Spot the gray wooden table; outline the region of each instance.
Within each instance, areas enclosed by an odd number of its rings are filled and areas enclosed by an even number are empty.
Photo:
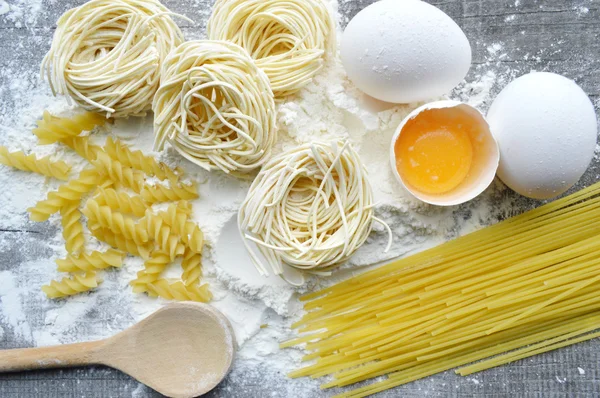
[[[457,21],[470,39],[474,52],[474,64],[469,79],[488,70],[505,75],[526,73],[533,69],[558,72],[576,80],[590,96],[598,108],[600,104],[600,1],[592,0],[431,0]],[[511,396],[550,397],[566,396],[591,397],[600,396],[600,341],[592,341],[477,374],[469,378],[459,378],[450,371],[380,394],[384,397],[404,396],[409,397],[435,396],[444,397],[480,396],[497,397]],[[138,383],[117,371],[105,368],[91,368],[0,375],[0,398],[31,397],[50,398],[67,397],[158,397],[157,393],[139,387]],[[49,46],[51,33],[59,15],[68,8],[84,2],[80,0],[63,1],[43,0],[38,19],[29,22],[26,14],[17,20],[0,16],[0,82],[1,108],[4,115],[16,108],[18,101],[8,87],[12,73],[22,73],[32,76]],[[311,382],[286,380],[285,375],[254,366],[237,366],[231,375],[209,397],[314,397],[323,395]],[[6,250],[0,253],[0,271],[18,266],[25,252],[29,258],[42,258],[48,254],[36,249],[36,243],[55,231],[45,231],[43,225],[27,223],[18,230],[33,232],[22,251]],[[191,39],[203,37],[206,19],[210,12],[211,0],[163,0],[173,11],[185,14],[199,22],[197,27],[184,27],[186,36]],[[343,23],[374,0],[339,0]],[[0,336],[0,349],[24,346],[6,324],[4,328],[4,336]],[[596,159],[577,187],[587,186],[600,179],[600,160]],[[515,207],[522,209],[536,205],[514,195]],[[10,239],[15,232],[3,229],[0,221],[0,239]],[[7,0],[21,6],[26,13],[29,8],[28,0]],[[32,81],[32,88],[40,84]]]

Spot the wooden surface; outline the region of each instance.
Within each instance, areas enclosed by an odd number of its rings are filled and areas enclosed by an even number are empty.
[[[453,17],[469,37],[473,48],[474,64],[468,80],[489,70],[501,75],[518,75],[534,70],[546,70],[560,73],[576,80],[590,96],[598,109],[600,88],[600,2],[587,0],[430,0]],[[592,341],[464,378],[448,372],[383,393],[382,397],[424,397],[468,397],[472,396],[503,397],[507,396],[524,397],[600,397],[600,342]],[[37,397],[51,398],[66,397],[158,397],[158,393],[138,387],[138,383],[120,372],[100,367],[0,375],[0,398]],[[0,17],[0,69],[1,105],[4,110],[14,109],[19,101],[9,89],[11,72],[19,71],[30,72],[37,69],[43,55],[49,46],[51,32],[57,18],[68,7],[82,3],[81,0],[67,1],[43,1],[43,10],[37,20],[19,27],[10,18]],[[269,371],[258,366],[236,366],[232,374],[208,397],[313,397],[322,396],[315,384],[304,380],[288,381],[283,374]],[[55,231],[47,231],[43,225],[26,224],[19,231],[29,234],[25,250],[3,250],[0,254],[0,271],[17,267],[24,258],[43,258],[48,255],[36,244]],[[210,10],[210,0],[164,0],[172,10],[185,14],[199,22],[198,27],[185,27],[186,36],[191,39],[203,37],[206,18]],[[340,0],[340,10],[344,17],[343,22],[374,0]],[[600,178],[600,161],[596,159],[577,187],[587,186]],[[6,327],[6,333],[0,339],[0,348],[20,347],[24,344]],[[516,196],[513,201],[519,210],[534,204]],[[0,238],[10,239],[14,232],[3,229],[0,223]],[[26,0],[8,0],[9,3],[27,4]],[[457,216],[469,216],[468,212],[457,210]],[[497,92],[501,87],[501,81],[492,91]],[[28,311],[41,311],[29,307]]]

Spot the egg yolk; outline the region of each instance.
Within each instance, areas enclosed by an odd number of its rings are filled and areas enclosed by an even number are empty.
[[[417,190],[430,194],[441,194],[452,190],[461,184],[469,173],[473,160],[473,148],[469,133],[461,128],[460,125],[435,126],[420,125],[404,130],[395,144],[396,160],[396,166],[403,180]]]

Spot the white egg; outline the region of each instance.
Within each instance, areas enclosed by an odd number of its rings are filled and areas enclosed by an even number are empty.
[[[549,199],[564,193],[580,179],[592,160],[597,140],[597,123],[594,107],[584,91],[573,81],[557,74],[541,72],[528,74],[518,78],[505,87],[494,101],[487,115],[488,122],[500,148],[500,163],[498,175],[505,184],[515,191],[525,196],[536,199]]]
[[[439,9],[425,2],[418,0],[382,0],[361,10],[349,23],[343,35],[341,43],[341,58],[348,76],[356,86],[367,94],[382,101],[397,103],[417,102],[440,96],[448,92],[464,79],[471,65],[471,47],[463,31],[451,18]]]

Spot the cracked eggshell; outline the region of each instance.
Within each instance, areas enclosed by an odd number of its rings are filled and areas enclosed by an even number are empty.
[[[383,101],[395,103],[408,103],[417,102],[440,96],[449,92],[464,79],[471,65],[471,48],[468,40],[461,28],[447,15],[439,9],[425,2],[418,0],[382,0],[363,9],[350,21],[343,34],[340,51],[342,62],[351,81],[366,94]]]
[[[390,162],[393,173],[399,183],[416,198],[426,203],[439,206],[452,206],[461,204],[473,199],[479,195],[490,186],[494,179],[499,165],[500,155],[497,143],[483,114],[477,109],[467,104],[451,100],[443,100],[426,104],[412,111],[398,126],[392,140],[390,148]],[[442,194],[430,194],[419,191],[404,181],[397,168],[395,146],[407,123],[412,119],[417,119],[421,117],[427,117],[427,112],[434,112],[441,109],[453,111],[447,113],[447,121],[450,125],[457,116],[466,117],[471,120],[472,125],[478,126],[479,130],[476,140],[480,143],[478,151],[474,155],[474,162],[465,180],[457,188]]]
[[[593,157],[597,139],[597,120],[593,104],[583,90],[572,80],[557,74],[544,72],[536,72],[519,77],[504,88],[494,101],[487,114],[487,119],[500,147],[501,158],[498,176],[509,187],[521,195],[536,199],[549,199],[564,193],[578,181],[587,169]]]

